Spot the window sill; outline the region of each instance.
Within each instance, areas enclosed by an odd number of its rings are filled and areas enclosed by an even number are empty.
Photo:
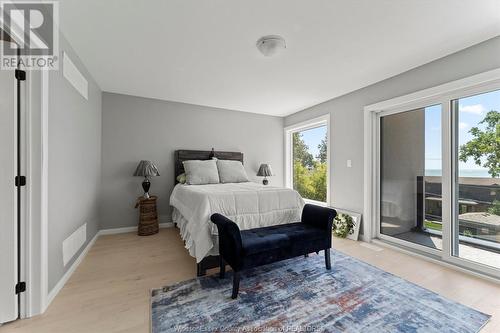
[[[304,202],[308,204],[318,205],[319,206],[326,207],[330,206],[325,202],[322,202],[314,200],[303,198]]]

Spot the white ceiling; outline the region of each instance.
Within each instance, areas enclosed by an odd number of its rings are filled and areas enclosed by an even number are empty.
[[[60,0],[61,29],[102,89],[106,91],[279,116],[287,115],[400,73],[500,34],[500,0],[323,0],[212,0],[208,1],[180,0]],[[255,46],[257,39],[268,34],[279,34],[286,39],[287,49],[276,57],[267,58],[260,54]]]

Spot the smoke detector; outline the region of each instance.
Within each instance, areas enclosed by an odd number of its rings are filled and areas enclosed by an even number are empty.
[[[258,49],[264,56],[269,57],[273,56],[278,53],[282,50],[286,48],[286,43],[283,37],[276,35],[269,35],[260,38],[257,42],[256,45]]]

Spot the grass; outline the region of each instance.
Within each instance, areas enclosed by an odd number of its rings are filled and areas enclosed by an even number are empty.
[[[424,224],[425,228],[440,231],[442,231],[442,224],[440,223],[435,222],[426,220],[425,219]]]

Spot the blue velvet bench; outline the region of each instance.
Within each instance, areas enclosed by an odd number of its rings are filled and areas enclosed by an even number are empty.
[[[218,230],[220,259],[220,277],[224,279],[226,262],[233,270],[233,280],[232,299],[236,298],[239,290],[240,272],[245,269],[259,266],[299,256],[305,256],[313,252],[325,251],[325,261],[326,269],[331,270],[330,253],[332,238],[332,224],[337,212],[333,209],[313,205],[307,204],[303,208],[301,222],[277,225],[240,231],[236,223],[220,214],[211,215],[211,221],[216,224]]]

